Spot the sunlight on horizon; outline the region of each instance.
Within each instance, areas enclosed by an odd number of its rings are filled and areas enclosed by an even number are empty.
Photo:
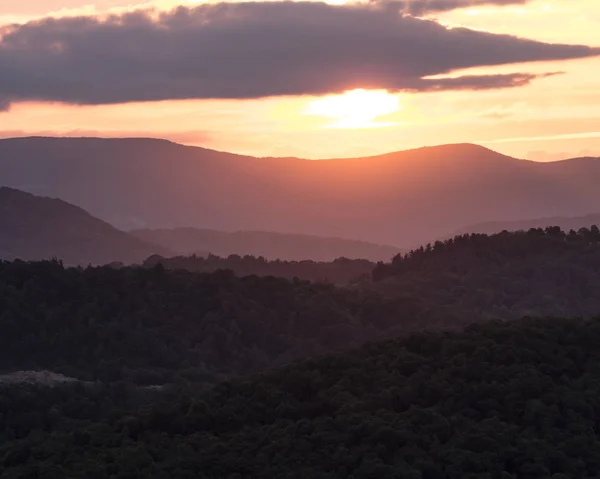
[[[389,125],[389,123],[374,121],[379,117],[397,112],[402,109],[398,97],[385,90],[354,89],[337,95],[328,95],[312,101],[306,106],[305,114],[333,119],[334,121],[326,126],[330,128],[356,129],[365,128],[375,128]]]

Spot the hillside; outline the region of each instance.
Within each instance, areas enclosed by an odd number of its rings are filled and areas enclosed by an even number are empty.
[[[0,176],[6,185],[45,196],[59,197],[83,207],[92,214],[122,229],[195,227],[225,231],[273,231],[352,239],[399,246],[421,244],[467,225],[486,221],[515,220],[548,216],[581,216],[593,211],[600,200],[600,160],[580,159],[549,163],[538,163],[514,159],[475,145],[449,145],[412,150],[365,158],[313,161],[291,158],[256,158],[179,145],[165,141],[145,139],[82,139],[24,138],[0,141]]]
[[[598,314],[600,307],[594,292],[600,288],[600,230],[596,226],[566,233],[557,227],[519,232],[505,232],[490,236],[480,234],[464,235],[416,249],[405,255],[398,255],[391,263],[378,265],[373,273],[376,289],[388,295],[404,294],[416,296],[433,311],[443,315],[445,311],[469,311],[480,317],[514,319],[524,315],[589,316]]]
[[[226,257],[233,254],[263,257],[268,260],[299,261],[308,260],[320,262],[329,262],[338,258],[361,259],[372,261],[389,261],[394,256],[400,253],[400,249],[395,247],[339,238],[328,238],[306,235],[253,231],[225,232],[193,228],[175,228],[177,229],[137,230],[129,232],[141,240],[160,245],[181,255],[187,255],[209,253],[217,256]]]
[[[472,225],[461,229],[451,236],[473,233],[490,234],[499,233],[503,231],[526,231],[532,228],[545,228],[551,226],[557,226],[566,231],[574,230],[577,231],[582,228],[586,228],[592,225],[600,225],[600,214],[588,214],[588,215],[577,217],[547,217],[531,219],[519,221],[508,221],[486,222]]]
[[[544,316],[591,317],[600,312],[600,232],[596,227],[571,235],[552,229],[523,233],[464,236],[398,257],[391,263],[378,265],[373,272],[374,282],[364,280],[346,287],[266,276],[237,277],[230,271],[201,272],[185,271],[185,259],[174,269],[161,265],[120,268],[66,268],[55,262],[25,263],[0,263],[0,371],[47,370],[84,380],[129,380],[142,384],[163,384],[186,378],[211,382],[224,377],[265,369],[325,352],[417,330],[454,329],[490,318],[517,319],[526,315]],[[300,262],[299,275],[304,271]],[[292,262],[286,266],[292,272]]]
[[[384,300],[371,293],[300,281],[290,281],[280,278],[251,276],[241,279],[226,270],[208,274],[171,271],[160,268],[66,268],[55,262],[23,263],[0,263],[0,371],[47,370],[84,380],[116,381],[126,379],[142,384],[161,384],[184,378],[210,382],[224,375],[234,375],[266,368],[341,347],[359,344],[369,338],[381,337],[411,305],[399,300]],[[407,317],[404,326],[408,328],[415,319]],[[383,317],[382,310],[390,313]]]
[[[2,402],[13,414],[0,416],[0,439],[0,455],[3,459],[3,478],[33,477],[41,470],[47,478],[132,477],[291,479],[315,478],[516,479],[594,478],[599,468],[598,418],[600,414],[600,320],[542,319],[480,325],[459,333],[418,334],[404,339],[368,345],[361,349],[302,362],[263,375],[226,382],[205,393],[187,386],[152,394],[123,385],[82,387],[69,385],[52,388],[15,387],[4,391]]]
[[[327,282],[339,285],[346,285],[360,281],[370,277],[376,263],[362,259],[355,259],[339,258],[329,262],[319,262],[307,260],[299,261],[269,261],[261,257],[233,255],[222,257],[211,255],[205,257],[192,255],[166,258],[154,254],[141,264],[145,267],[150,268],[160,264],[169,270],[185,270],[198,273],[210,273],[220,270],[229,270],[242,277],[254,275],[261,276],[271,276],[293,280],[297,278],[314,282]]]
[[[0,190],[0,259],[9,260],[15,259],[34,260],[57,258],[71,265],[105,264],[117,261],[127,263],[140,262],[153,254],[168,254],[169,250],[143,241],[117,229],[105,222],[95,218],[82,209],[60,200],[37,196],[3,186]]]

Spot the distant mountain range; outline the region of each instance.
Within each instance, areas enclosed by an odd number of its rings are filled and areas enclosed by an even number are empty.
[[[82,209],[58,199],[40,197],[3,186],[0,190],[0,259],[5,260],[21,259],[30,260],[57,258],[70,265],[105,264],[113,262],[134,263],[142,261],[152,254],[160,254],[167,255],[171,253],[168,249],[148,243],[115,228],[109,224],[94,217]]]
[[[475,145],[463,144],[424,148],[364,158],[313,161],[293,158],[257,158],[180,145],[161,140],[143,139],[108,139],[20,138],[0,141],[0,176],[3,184],[45,196],[59,197],[84,208],[92,214],[122,229],[194,227],[226,231],[272,231],[354,239],[382,244],[413,246],[447,234],[467,225],[490,221],[515,221],[548,216],[581,216],[597,210],[600,199],[600,162],[598,158],[582,158],[549,163],[539,163],[515,159]]]
[[[395,247],[338,238],[326,238],[314,236],[252,231],[242,231],[230,233],[218,231],[192,228],[178,228],[176,229],[142,230],[132,230],[131,234],[144,241],[162,246],[181,255],[189,255],[193,254],[204,255],[208,253],[223,257],[233,254],[254,256],[272,260],[298,261],[307,260],[329,262],[341,257],[353,259],[366,259],[372,261],[388,261],[403,250]]]
[[[399,248],[343,239],[261,232],[241,232],[233,233],[187,228],[172,230],[139,230],[127,233],[91,215],[84,210],[62,200],[38,196],[3,186],[0,190],[0,259],[7,260],[17,259],[30,260],[57,258],[70,265],[105,264],[116,262],[129,263],[141,263],[149,257],[155,255],[166,256],[198,254],[206,257],[209,253],[225,257],[235,254],[293,261],[311,260],[316,261],[332,261],[337,258],[364,259],[372,261],[387,261],[400,252]]]
[[[593,225],[600,226],[600,213],[576,217],[548,217],[517,221],[502,221],[481,223],[473,225],[460,229],[454,234],[475,233],[493,234],[505,231],[511,231],[528,230],[532,228],[545,228],[551,226],[557,226],[566,231],[573,230],[577,231],[581,228],[588,228]]]

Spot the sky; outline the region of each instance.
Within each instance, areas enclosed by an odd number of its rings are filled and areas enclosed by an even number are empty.
[[[597,0],[373,0],[358,2],[279,1],[235,2],[168,0],[0,0],[0,137],[36,135],[126,137],[160,137],[187,144],[258,156],[292,156],[315,158],[363,156],[444,143],[476,143],[519,158],[548,161],[578,156],[600,156],[600,11]]]

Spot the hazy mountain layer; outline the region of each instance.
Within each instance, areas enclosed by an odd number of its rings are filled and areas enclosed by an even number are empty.
[[[304,260],[321,261],[332,261],[337,258],[362,259],[373,261],[387,261],[400,252],[399,248],[358,241],[336,238],[327,238],[312,236],[253,231],[225,232],[192,228],[177,228],[179,229],[136,230],[129,233],[145,241],[161,245],[170,250],[182,255],[203,254],[209,253],[224,257],[234,254],[241,255],[261,256],[268,260],[300,261]]]
[[[600,200],[600,160],[587,158],[550,163],[538,163],[514,159],[475,145],[445,145],[364,158],[314,161],[291,158],[256,158],[179,145],[165,141],[140,139],[81,139],[26,138],[0,141],[0,176],[5,184],[39,194],[60,197],[123,229],[148,228],[196,227],[225,231],[272,231],[354,239],[401,246],[419,244],[445,235],[466,225],[487,221],[516,220],[547,216],[581,216],[596,210]]]
[[[116,261],[128,263],[140,262],[155,253],[168,254],[169,250],[161,246],[155,246],[117,229],[107,223],[92,216],[82,209],[61,200],[37,196],[3,186],[0,190],[0,259],[9,260],[14,259],[35,260],[56,258],[73,265],[104,264]]]

